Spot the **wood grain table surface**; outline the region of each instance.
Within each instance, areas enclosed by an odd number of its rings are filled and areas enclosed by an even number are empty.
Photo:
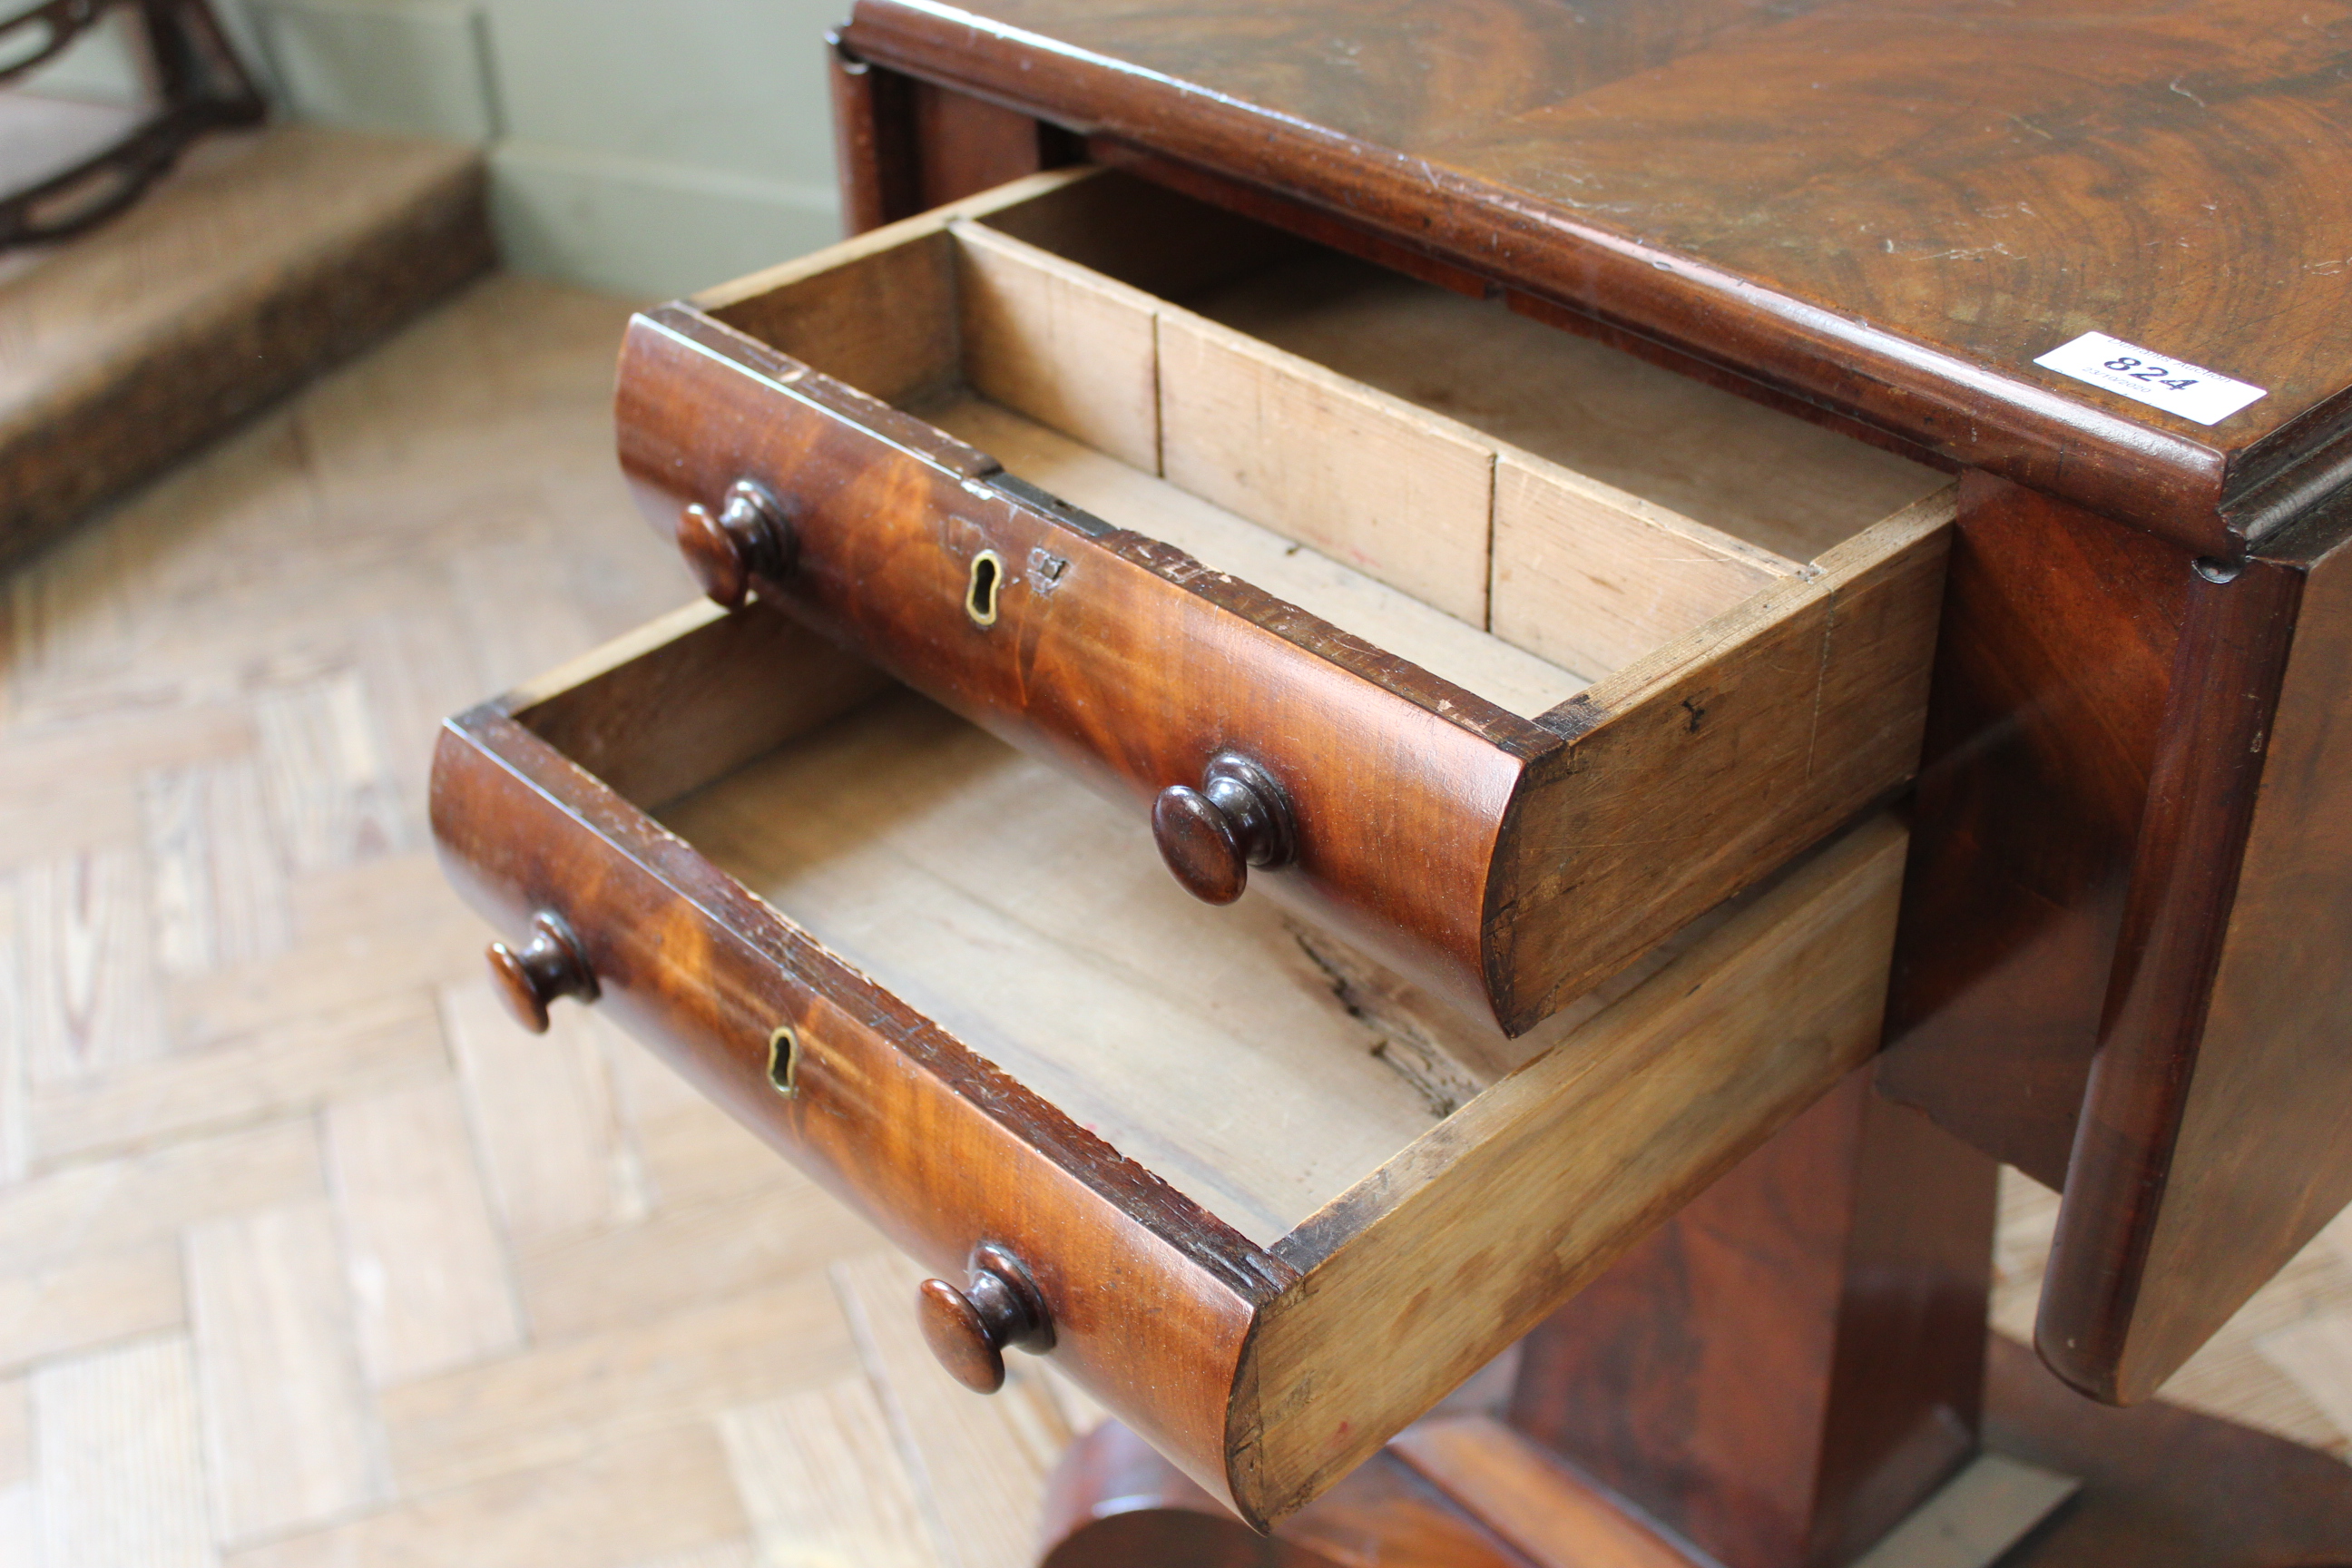
[[[2221,555],[2279,519],[2281,500],[2341,467],[2352,397],[2352,321],[2340,303],[2352,266],[2352,199],[2340,160],[2352,119],[2352,5],[2031,6],[1980,0],[1951,4],[1441,0],[1370,5],[1330,0],[1282,7],[1224,0],[1167,7],[1078,0],[859,0],[845,39],[898,66],[1310,205],[1828,406],[1845,408],[1945,456],[2109,510]],[[2036,365],[2041,355],[2093,330],[2265,389],[2245,410],[2208,427]]]

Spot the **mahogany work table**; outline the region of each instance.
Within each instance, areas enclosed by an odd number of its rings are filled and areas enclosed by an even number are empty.
[[[2352,4],[2147,7],[1412,0],[1135,6],[1066,0],[859,0],[833,48],[851,243],[638,320],[622,364],[623,467],[716,600],[784,604],[690,619],[452,722],[436,765],[436,826],[453,873],[524,945],[494,955],[526,1016],[561,994],[605,999],[672,1047],[709,1090],[953,1272],[921,1304],[950,1370],[987,1387],[1012,1345],[1062,1358],[1170,1459],[1116,1426],[1083,1444],[1061,1477],[1045,1542],[1053,1563],[1843,1565],[1955,1495],[1988,1450],[2078,1479],[2072,1500],[1923,1563],[2352,1563],[2352,1471],[2278,1441],[2144,1401],[2352,1196]],[[1404,1009],[1439,1128],[1354,1187],[1279,1186],[1081,1112],[1071,1064],[962,1052],[986,1009],[866,971],[877,917],[806,934],[756,899],[749,807],[646,810],[875,698],[865,661],[1151,814],[1170,868],[1212,903],[1263,883],[1333,939],[1296,938],[1354,1020]],[[1231,282],[1244,253],[1318,291],[1410,279],[1433,332],[1533,333],[1786,429],[1790,453],[1712,498],[1755,526],[1692,522],[1626,477],[1565,458],[1393,339],[1279,331],[1281,289]],[[2032,1357],[1985,1335],[1997,1161],[2063,1192]],[[982,753],[892,700],[789,768],[803,791],[919,754],[870,787],[907,802]],[[1541,1087],[1561,1058],[1617,1049],[1644,1017],[1674,1071],[1750,1073],[1705,1116],[1616,1090]],[[1290,538],[1259,571],[1208,572],[1095,496],[1184,514],[1170,485]],[[1559,556],[1509,552],[1566,517],[1666,564],[1543,599]],[[1372,1450],[1502,1342],[1524,1340],[1507,1418],[1437,1417]],[[1417,1201],[1433,1214],[1605,1213],[1510,1220],[1475,1260],[1397,1240]],[[1797,1068],[1691,999],[1740,987],[1825,1051]],[[1096,1296],[1055,1238],[1103,1234],[1105,1204],[1136,1227]],[[1339,562],[1360,623],[1284,584],[1303,543]],[[1305,481],[1276,475],[1265,431],[1348,423]],[[1821,482],[1848,507],[1834,528],[1775,535],[1779,491]],[[1026,784],[976,819],[1051,837],[1066,809]],[[1351,485],[1404,520],[1369,532],[1312,515]],[[970,1179],[926,1164],[924,1136],[982,1163],[1023,1158]],[[1435,468],[1456,460],[1471,496],[1458,544]],[[1307,749],[1234,748],[1229,709]],[[1614,1175],[1567,1172],[1546,1150],[1584,1141]]]

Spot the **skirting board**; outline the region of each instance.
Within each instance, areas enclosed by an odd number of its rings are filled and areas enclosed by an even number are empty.
[[[768,181],[697,167],[622,157],[541,143],[509,141],[490,150],[492,221],[508,267],[641,298],[672,298],[800,255],[841,238],[837,199],[832,189]]]

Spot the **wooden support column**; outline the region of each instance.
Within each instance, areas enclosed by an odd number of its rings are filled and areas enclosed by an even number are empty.
[[[1853,1561],[1976,1456],[1983,1390],[1996,1169],[1990,1160],[1873,1091],[1864,1068],[1750,1156],[1528,1337],[1507,1428],[1480,1417],[1442,1419],[1408,1432],[1377,1462],[1260,1543],[1129,1436],[1112,1428],[1087,1440],[1066,1466],[1045,1529],[1051,1568],[1120,1563],[1346,1563],[1365,1540],[1445,1539],[1444,1550],[1395,1561],[1469,1565],[1624,1563],[1678,1568],[1691,1558],[1647,1528],[1640,1513],[1727,1568],[1822,1568]]]
[[[1729,1568],[1790,1568],[1846,1562],[1878,1539],[1975,1454],[1996,1201],[1994,1163],[1871,1089],[1866,1068],[1815,1106],[1650,1237],[1527,1340],[1512,1423]]]
[[[1994,1167],[1980,1154],[1869,1089],[1867,1068],[1797,1119],[1526,1340],[1508,1426],[1483,1415],[1437,1415],[1409,1430],[1330,1493],[1260,1538],[1116,1422],[1083,1438],[1062,1465],[1042,1524],[1042,1568],[1844,1568],[1897,1528],[1943,1543],[1973,1539],[2007,1568],[2285,1568],[2352,1562],[2352,1470],[2286,1441],[2155,1402],[2125,1412],[2101,1406],[2065,1387],[2023,1347],[1985,1336]],[[2080,1479],[2082,1489],[2005,1553],[2000,1548],[2057,1500],[2053,1475]]]

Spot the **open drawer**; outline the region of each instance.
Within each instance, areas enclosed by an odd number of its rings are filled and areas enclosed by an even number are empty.
[[[1303,1504],[1408,1423],[1875,1048],[1905,837],[1888,816],[1867,817],[1516,1038],[1459,1013],[1264,900],[1217,910],[1190,899],[1161,872],[1142,820],[908,690],[768,606],[729,613],[701,604],[446,726],[434,763],[432,825],[451,878],[520,950],[501,952],[526,1013],[564,993],[595,1000],[764,1139],[852,1202],[946,1280],[926,1300],[971,1316],[971,1342],[948,1339],[967,1379],[1010,1339],[1039,1349],[1246,1518],[1262,1525]]]
[[[1201,897],[1224,902],[1257,870],[1274,897],[1509,1032],[1523,1031],[1909,778],[1918,752],[1952,499],[1942,475],[1472,299],[1372,268],[1118,174],[1044,174],[635,320],[623,354],[616,408],[622,463],[642,503],[724,603],[755,591],[975,722],[1148,807],[1168,864]]]

